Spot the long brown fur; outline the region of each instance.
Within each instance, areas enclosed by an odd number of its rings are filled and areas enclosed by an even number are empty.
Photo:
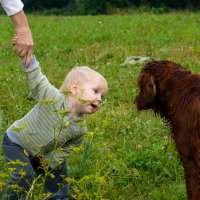
[[[200,74],[194,74],[184,68],[180,65],[169,61],[155,61],[149,63],[142,68],[138,80],[138,85],[140,90],[135,100],[135,103],[138,110],[143,110],[152,109],[154,112],[159,114],[170,124],[172,132],[172,136],[174,140],[183,165],[187,192],[187,200],[200,200]]]

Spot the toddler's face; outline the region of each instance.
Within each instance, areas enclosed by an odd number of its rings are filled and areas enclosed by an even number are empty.
[[[77,113],[80,114],[92,114],[96,112],[100,107],[100,105],[102,102],[106,94],[108,87],[106,81],[101,78],[97,76],[93,76],[90,81],[88,81],[84,82],[79,85],[79,91],[77,97]]]

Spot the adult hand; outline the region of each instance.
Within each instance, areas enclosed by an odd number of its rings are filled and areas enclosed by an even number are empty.
[[[23,60],[25,63],[26,67],[29,67],[31,59],[32,53],[32,49],[34,45],[30,28],[29,27],[26,16],[23,10],[11,16],[13,23],[15,27],[15,33],[18,39],[13,49]]]
[[[17,49],[15,47],[18,42],[18,36],[15,34],[12,41],[13,49]],[[22,53],[19,51],[15,50],[18,55],[23,61],[25,64],[25,57],[23,57]],[[30,55],[30,61],[33,57],[33,54]],[[27,67],[26,65],[27,69],[29,66]]]
[[[15,45],[13,49],[23,60],[25,63],[25,64],[27,68],[30,64],[32,53],[32,49],[34,44],[33,41],[31,32],[29,26],[23,27],[20,26],[15,29],[15,33],[18,39],[16,44]]]

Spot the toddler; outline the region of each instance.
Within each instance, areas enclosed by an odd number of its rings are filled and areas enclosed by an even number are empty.
[[[26,114],[23,118],[14,122],[7,130],[4,136],[2,147],[6,158],[8,162],[9,167],[13,169],[10,181],[8,182],[6,191],[4,195],[3,199],[20,200],[28,198],[35,174],[43,174],[44,181],[44,192],[49,194],[48,200],[67,200],[69,193],[68,185],[66,181],[67,175],[67,165],[65,160],[71,153],[70,147],[79,147],[83,141],[86,131],[86,127],[84,119],[84,114],[93,114],[98,110],[107,92],[108,88],[107,82],[102,75],[88,67],[83,66],[74,68],[68,73],[60,90],[51,85],[41,71],[39,64],[35,56],[33,56],[30,65],[27,69],[23,63],[24,69],[30,90],[34,99],[38,102],[33,109]],[[17,39],[15,36],[12,43],[16,44]]]

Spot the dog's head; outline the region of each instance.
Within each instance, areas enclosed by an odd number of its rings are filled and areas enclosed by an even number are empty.
[[[139,111],[142,110],[146,110],[152,108],[154,104],[154,101],[156,96],[157,88],[156,90],[155,78],[149,73],[142,70],[138,79],[139,92],[134,102],[136,106]]]
[[[139,76],[138,80],[139,92],[134,102],[135,102],[136,106],[139,111],[142,110],[153,109],[155,112],[157,108],[158,110],[158,105],[156,104],[160,104],[158,96],[162,95],[162,91],[163,92],[166,85],[167,81],[171,75],[173,73],[178,69],[181,67],[177,64],[169,61],[154,61],[146,64],[142,69]]]

